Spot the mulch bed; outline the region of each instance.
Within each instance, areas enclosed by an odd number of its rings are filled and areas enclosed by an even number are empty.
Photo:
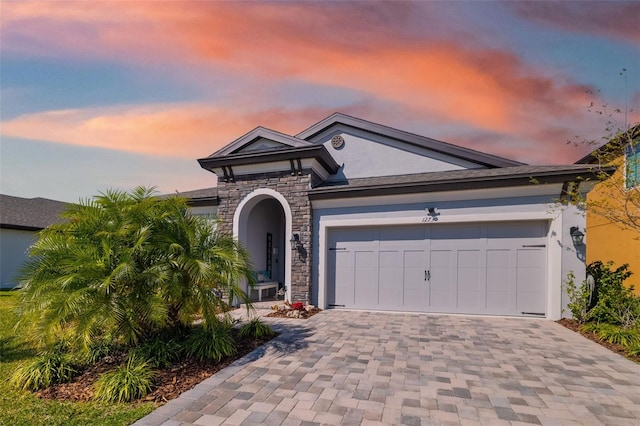
[[[159,370],[154,381],[154,387],[152,392],[137,402],[150,401],[162,404],[177,397],[212,375],[271,339],[271,338],[263,339],[245,339],[237,342],[238,352],[235,356],[218,362],[212,360],[202,361],[191,358],[186,358],[166,368]],[[67,401],[76,401],[85,402],[91,400],[94,394],[93,385],[100,375],[111,370],[125,362],[126,354],[107,356],[83,371],[70,382],[52,386],[46,389],[36,392],[36,396],[45,399]],[[318,308],[314,308],[307,311],[302,311],[300,319],[306,319],[322,311]],[[271,312],[267,317],[286,318],[288,310]]]
[[[595,333],[581,330],[581,324],[572,319],[564,318],[555,322],[573,331],[578,333],[591,340],[597,343],[613,352],[617,353],[637,363],[640,363],[640,356],[631,355],[626,353],[625,349],[622,345],[611,343],[601,340],[599,336]]]
[[[318,313],[322,311],[321,309],[317,308],[313,308],[308,311],[302,311],[299,318],[288,317],[287,314],[291,310],[283,310],[275,311],[267,315],[267,317],[279,318],[298,319],[307,319]]]
[[[177,397],[182,393],[193,388],[194,386],[271,339],[246,339],[238,342],[238,352],[234,357],[228,358],[220,362],[210,360],[205,361],[189,358],[183,360],[169,367],[158,371],[154,384],[154,390],[139,401],[153,401],[159,403],[164,403]],[[89,401],[93,396],[93,384],[101,374],[114,368],[124,362],[125,355],[106,357],[90,367],[75,378],[72,382],[55,385],[36,393],[39,398],[72,401]]]

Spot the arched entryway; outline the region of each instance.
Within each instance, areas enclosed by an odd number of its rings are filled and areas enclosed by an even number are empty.
[[[240,202],[234,214],[233,225],[233,235],[248,250],[255,271],[269,271],[268,281],[277,281],[283,285],[286,291],[285,299],[289,300],[291,284],[291,252],[289,238],[292,227],[292,217],[289,204],[282,194],[270,189],[262,188],[254,191],[249,194]]]

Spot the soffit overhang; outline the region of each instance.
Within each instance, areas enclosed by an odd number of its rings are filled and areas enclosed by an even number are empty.
[[[309,193],[310,200],[380,196],[400,194],[421,193],[465,190],[555,184],[562,183],[562,193],[558,197],[564,197],[570,183],[576,183],[597,181],[603,170],[596,170],[591,167],[581,167],[571,166],[567,169],[560,166],[526,166],[482,171],[470,170],[446,172],[439,172],[391,177],[386,181],[371,183],[360,180],[356,182],[322,186],[312,189]],[[613,173],[613,167],[604,171]]]
[[[264,164],[265,166],[269,164],[287,162],[297,167],[296,163],[304,159],[312,159],[316,160],[318,165],[324,169],[323,175],[330,174],[334,174],[338,171],[339,166],[323,145],[310,145],[304,146],[280,149],[275,149],[263,151],[257,151],[243,152],[216,157],[210,157],[198,159],[198,162],[203,169],[208,170],[215,173],[214,169],[225,169],[240,166],[257,165]]]

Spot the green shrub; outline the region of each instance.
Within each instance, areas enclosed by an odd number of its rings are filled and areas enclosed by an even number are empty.
[[[58,351],[53,351],[49,352],[44,352],[31,362],[19,366],[13,374],[10,380],[13,385],[24,390],[36,390],[43,389],[55,384],[67,382],[72,379],[76,372],[75,366],[73,364],[69,355]]]
[[[271,337],[275,335],[275,331],[271,327],[271,326],[265,323],[258,318],[255,318],[242,325],[239,332],[239,336],[243,338],[253,338],[258,339],[266,337]]]
[[[126,402],[143,397],[151,391],[153,381],[156,373],[147,362],[133,355],[128,358],[127,363],[118,367],[113,371],[102,374],[95,383],[95,392],[94,397],[96,400],[108,402]]]
[[[636,296],[633,291],[633,286],[626,287],[623,282],[631,275],[627,263],[612,271],[612,262],[605,264],[599,261],[588,264],[587,271],[588,274],[593,276],[595,280],[594,299],[595,306],[588,313],[590,319],[598,323],[604,323],[621,325],[624,328],[630,328],[636,325],[640,322],[640,297]]]
[[[626,348],[626,353],[630,355],[636,356],[640,356],[640,344],[636,343],[637,344],[633,344]]]
[[[618,344],[626,348],[640,344],[640,333],[636,330],[626,329],[610,324],[601,324],[597,333],[602,340],[613,344]]]
[[[599,333],[601,328],[604,324],[595,323],[591,322],[583,325],[580,327],[581,331],[586,332],[594,333],[597,334]]]
[[[237,350],[233,337],[231,324],[222,322],[215,325],[209,328],[198,328],[191,333],[186,342],[186,350],[189,355],[200,360],[212,359],[218,361],[224,358],[236,354]]]
[[[568,273],[565,283],[565,289],[569,300],[568,307],[572,314],[573,319],[580,323],[586,322],[589,318],[589,305],[591,293],[589,287],[585,280],[579,287],[575,282],[575,276],[572,271]]]
[[[139,347],[134,349],[131,353],[147,362],[151,366],[155,368],[165,368],[181,358],[183,349],[181,344],[175,340],[164,341],[158,338],[145,342],[145,343]]]
[[[82,354],[80,358],[83,363],[93,364],[100,360],[114,351],[114,347],[112,343],[105,339],[96,340],[90,344],[86,352]]]

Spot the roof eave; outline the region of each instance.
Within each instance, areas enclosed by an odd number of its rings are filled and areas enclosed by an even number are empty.
[[[208,157],[197,160],[201,167],[210,171],[214,168],[229,166],[249,165],[306,158],[315,158],[329,173],[334,174],[338,171],[339,166],[323,145],[312,145],[308,146],[270,151],[249,152],[229,155],[222,157],[214,158]]]
[[[8,229],[26,231],[39,231],[45,228],[41,227],[31,226],[22,225],[8,224],[3,223],[1,224],[0,225],[0,229]]]
[[[187,201],[187,205],[191,207],[217,206],[220,204],[220,199],[217,195],[216,197],[196,198],[188,198]]]
[[[445,179],[428,182],[417,182],[375,185],[356,187],[332,187],[316,188],[308,193],[311,200],[393,195],[400,193],[414,193],[435,192],[454,191],[472,189],[481,189],[533,185],[542,185],[581,181],[598,178],[591,170],[581,170],[581,171],[538,174],[531,174],[483,177],[472,180],[465,178]]]

